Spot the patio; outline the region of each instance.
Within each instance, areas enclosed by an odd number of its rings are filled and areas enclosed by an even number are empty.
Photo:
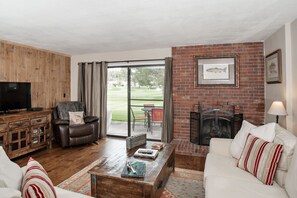
[[[147,134],[147,139],[149,139],[160,140],[161,138],[162,127],[161,127],[160,123],[155,123],[150,127],[152,127],[152,131],[147,131],[147,129],[143,122],[136,122],[135,125],[134,132],[132,128],[132,122],[131,125],[131,136],[140,134],[145,133]],[[107,134],[108,135],[120,136],[127,137],[128,135],[128,123],[126,122],[115,121],[111,121],[111,122],[108,129]]]

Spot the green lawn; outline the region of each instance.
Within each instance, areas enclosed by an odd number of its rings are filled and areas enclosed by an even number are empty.
[[[127,100],[127,88],[126,86],[120,87],[115,87],[112,86],[108,87],[108,93],[107,102],[108,106],[112,111],[112,120],[115,121],[127,121],[127,112],[128,108],[127,105],[128,101]],[[131,99],[155,99],[162,100],[163,98],[163,90],[161,89],[151,89],[144,87],[139,88],[135,87],[136,88],[131,88]],[[163,101],[149,101],[151,100],[143,101],[137,101],[131,100],[131,105],[136,105],[143,106],[143,104],[153,104],[156,106],[161,106],[163,105]],[[132,106],[135,116],[144,116],[144,112],[140,109],[143,107],[134,107]]]

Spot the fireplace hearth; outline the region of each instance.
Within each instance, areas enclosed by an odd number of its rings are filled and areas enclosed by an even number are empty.
[[[242,123],[243,118],[243,114],[234,112],[235,107],[227,108],[212,108],[204,110],[200,107],[198,112],[190,112],[190,141],[195,144],[208,146],[211,138],[234,138],[234,137],[240,128]]]

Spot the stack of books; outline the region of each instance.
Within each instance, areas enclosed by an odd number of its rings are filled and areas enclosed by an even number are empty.
[[[164,144],[162,143],[155,143],[153,144],[152,144],[151,148],[155,150],[158,150],[159,151],[163,149]]]
[[[155,159],[158,155],[159,151],[158,153],[158,150],[148,149],[140,148],[134,153],[134,157],[139,157],[148,158]]]

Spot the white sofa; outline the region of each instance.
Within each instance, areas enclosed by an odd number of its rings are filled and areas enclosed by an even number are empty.
[[[0,145],[0,197],[3,198],[21,198],[21,193],[20,188],[22,181],[22,179],[26,171],[26,166],[21,168],[16,164],[14,162],[10,161],[2,147]],[[91,197],[85,195],[69,191],[56,187],[54,187],[58,198],[89,198]]]
[[[288,170],[285,171],[277,169],[277,175],[276,173],[278,184],[275,179],[273,185],[265,185],[259,180],[251,174],[237,167],[237,160],[231,156],[230,150],[230,146],[233,140],[231,139],[223,139],[215,138],[211,139],[209,151],[206,160],[204,174],[204,180],[205,194],[206,198],[219,198],[217,197],[225,198],[267,198],[297,198],[297,154],[296,137],[286,130],[277,125],[275,129],[275,142],[279,143],[280,139],[282,144],[284,145],[284,149],[282,157],[286,157],[290,158],[287,162]]]
[[[56,187],[55,188],[56,194],[58,198],[90,198],[90,197],[85,195],[69,191]],[[0,187],[0,197],[3,198],[21,198],[21,192],[17,190],[9,188]]]

